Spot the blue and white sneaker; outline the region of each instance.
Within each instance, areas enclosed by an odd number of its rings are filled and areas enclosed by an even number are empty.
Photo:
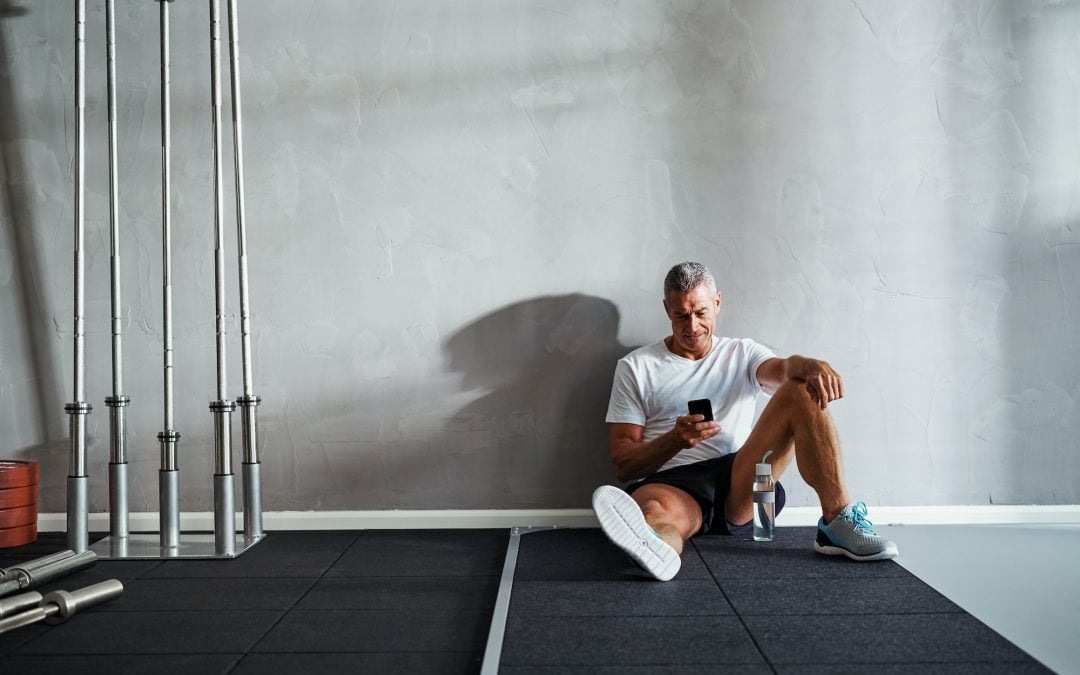
[[[614,486],[604,485],[594,491],[592,501],[594,511],[606,536],[644,570],[658,580],[665,581],[672,579],[681,568],[681,560],[678,553],[649,527],[639,506],[628,493]]]
[[[815,547],[816,552],[828,555],[844,555],[851,559],[859,561],[868,561],[885,560],[895,558],[898,553],[896,545],[876,534],[870,521],[866,519],[867,507],[863,501],[848,506],[827,525],[823,518],[819,519]]]

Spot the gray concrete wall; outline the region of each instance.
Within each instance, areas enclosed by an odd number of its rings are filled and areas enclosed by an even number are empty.
[[[241,1],[255,372],[265,450],[265,504],[268,509],[583,507],[593,486],[609,479],[602,419],[615,358],[666,333],[659,288],[666,267],[685,258],[712,265],[725,295],[720,332],[827,359],[845,376],[848,396],[834,406],[853,492],[873,505],[1080,502],[1080,108],[1080,4],[1031,2],[427,2]],[[73,28],[71,2],[8,0],[0,17],[0,456],[37,459],[44,467],[42,510],[62,511],[67,448],[64,403],[72,398]],[[176,381],[185,510],[209,510],[213,382],[212,217],[207,3],[178,0],[173,7]],[[119,2],[119,91],[125,348],[136,510],[155,510],[161,378],[159,111],[156,2]],[[110,379],[103,1],[89,0],[87,289],[92,509],[104,509]],[[230,285],[230,392],[240,392],[235,285]],[[791,502],[812,504],[812,493],[792,475]]]

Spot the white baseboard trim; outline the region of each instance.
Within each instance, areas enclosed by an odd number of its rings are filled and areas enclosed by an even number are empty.
[[[269,530],[428,529],[538,527],[597,527],[597,522],[591,509],[496,509],[488,510],[287,511],[263,513],[264,529]],[[989,505],[985,506],[879,506],[871,508],[870,519],[878,525],[1041,524],[1080,524],[1080,505]],[[786,507],[776,521],[778,526],[811,526],[816,524],[821,511],[815,507]],[[213,512],[181,512],[180,525],[183,531],[213,531]],[[129,525],[132,532],[154,532],[158,530],[158,515],[155,511],[129,514]],[[62,513],[41,513],[37,522],[40,532],[57,532],[66,530],[66,516]],[[108,513],[92,513],[89,517],[89,530],[95,532],[109,531]],[[237,529],[242,528],[242,516],[237,514]]]

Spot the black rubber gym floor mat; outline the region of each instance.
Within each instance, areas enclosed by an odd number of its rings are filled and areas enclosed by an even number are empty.
[[[509,536],[508,530],[441,530],[419,531],[270,532],[267,538],[235,560],[98,561],[94,566],[48,584],[41,591],[78,588],[111,577],[125,582],[124,595],[110,603],[81,612],[62,626],[31,625],[0,635],[0,673],[288,673],[398,672],[475,673],[480,667]],[[49,533],[30,546],[0,551],[0,567],[66,548],[64,535]]]
[[[572,673],[577,672],[726,672],[902,672],[1049,672],[1031,657],[894,562],[860,563],[813,552],[814,528],[779,528],[775,542],[762,543],[721,536],[698,537],[684,551],[682,572],[666,584],[652,580],[596,530],[552,530],[522,535],[501,660],[502,672]]]
[[[1031,673],[1048,671],[1022,651],[893,562],[866,564],[818,555],[812,551],[813,528],[779,528],[776,542],[763,544],[726,537],[701,537],[688,545],[678,577],[664,584],[650,579],[595,529],[537,531],[521,537],[500,668],[503,673],[859,673],[864,672]],[[509,535],[507,530],[460,531],[271,532],[269,538],[234,561],[104,561],[40,589],[76,588],[108,578],[120,578],[126,585],[124,596],[57,626],[33,625],[0,636],[0,672],[161,673],[328,673],[357,672],[478,673]],[[0,566],[65,548],[63,534],[46,534],[34,545],[0,552]]]

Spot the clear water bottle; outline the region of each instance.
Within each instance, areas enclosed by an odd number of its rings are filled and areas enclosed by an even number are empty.
[[[756,542],[772,541],[774,537],[775,500],[774,483],[771,471],[771,465],[765,462],[771,451],[763,455],[762,462],[756,465],[755,478],[753,486],[753,537]]]

